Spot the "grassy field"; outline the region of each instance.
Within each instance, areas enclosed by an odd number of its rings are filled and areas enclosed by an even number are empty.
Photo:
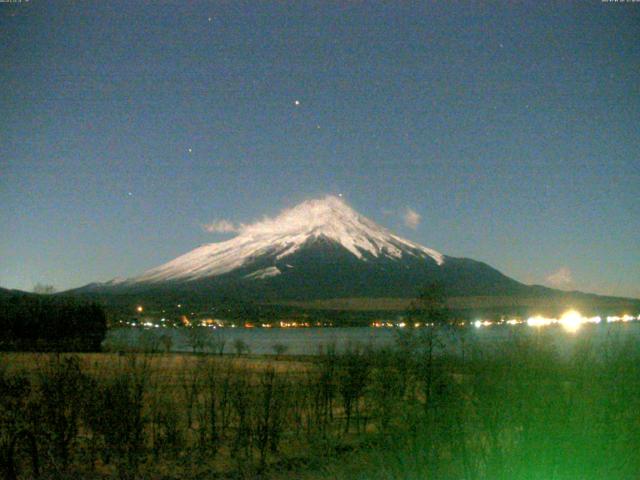
[[[460,335],[460,349],[456,356],[434,356],[439,337],[437,330],[424,329],[402,333],[393,349],[375,351],[356,346],[338,355],[329,348],[321,355],[306,358],[125,353],[121,354],[50,355],[21,353],[0,354],[0,466],[4,478],[124,478],[419,479],[638,479],[640,473],[640,347],[624,338],[611,338],[595,348],[585,337],[568,357],[555,352],[546,334],[526,338],[515,335],[498,346],[479,348]]]
[[[203,356],[178,353],[130,354],[106,353],[80,353],[78,354],[62,354],[62,358],[71,357],[77,358],[83,371],[89,374],[95,375],[121,368],[134,358],[143,360],[150,376],[161,375],[174,382],[184,371],[192,368],[201,367],[203,362],[208,363],[258,372],[272,367],[278,372],[307,371],[313,363],[312,357],[305,359],[294,357],[283,356],[279,358],[272,356],[240,356],[228,355],[224,356],[212,355]],[[4,366],[6,373],[22,373],[35,377],[56,358],[57,354],[45,353],[19,352],[0,352],[0,364]]]

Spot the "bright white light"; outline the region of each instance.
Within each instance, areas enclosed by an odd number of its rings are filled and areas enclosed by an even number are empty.
[[[538,316],[531,317],[527,319],[527,323],[529,326],[538,327],[546,326],[550,325],[554,323],[555,319],[544,318],[544,317],[538,315]]]
[[[573,332],[577,331],[585,320],[580,313],[574,310],[570,310],[563,314],[559,321],[565,330],[569,332]]]
[[[485,327],[493,325],[493,322],[488,320],[477,320],[473,323],[476,328]]]
[[[567,331],[574,332],[583,324],[599,324],[604,321],[603,317],[598,316],[586,317],[576,310],[568,310],[559,319],[555,318],[545,317],[541,315],[532,316],[525,320],[522,320],[518,318],[504,319],[496,323],[502,323],[510,325],[516,325],[524,323],[533,327],[541,327],[556,324],[561,324]],[[640,320],[640,315],[636,316],[625,314],[622,316],[611,316],[605,317],[608,323],[617,322],[630,322]],[[469,323],[477,328],[493,325],[492,321],[479,319]]]

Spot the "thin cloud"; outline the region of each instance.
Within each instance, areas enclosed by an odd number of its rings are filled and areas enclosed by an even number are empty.
[[[569,268],[565,267],[561,267],[556,271],[547,276],[546,279],[547,283],[555,287],[561,288],[570,286],[573,282],[573,277],[572,272]]]
[[[221,220],[217,220],[207,224],[202,225],[202,227],[206,232],[211,233],[238,233],[241,229],[241,227],[228,220],[223,219]]]
[[[410,228],[415,229],[421,223],[422,216],[414,210],[410,208],[406,208],[406,209],[403,213],[403,220],[405,225]]]

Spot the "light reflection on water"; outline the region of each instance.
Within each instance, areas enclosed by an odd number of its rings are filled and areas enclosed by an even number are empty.
[[[354,327],[335,327],[333,328],[319,328],[271,329],[253,328],[249,329],[237,328],[207,329],[210,336],[222,336],[226,342],[225,353],[233,353],[233,342],[240,339],[248,345],[252,354],[274,354],[274,344],[286,345],[286,353],[292,355],[314,355],[331,345],[335,345],[337,351],[343,351],[350,345],[381,347],[394,345],[398,329],[388,328]],[[567,332],[559,325],[552,325],[544,329],[530,328],[525,325],[496,325],[489,328],[479,328],[468,327],[456,329],[457,334],[448,334],[444,337],[446,349],[455,353],[460,347],[460,336],[464,338],[466,344],[475,343],[485,347],[497,346],[502,342],[519,335],[540,338],[546,342],[554,342],[561,353],[569,353],[577,342],[590,341],[596,347],[606,341],[614,339],[624,340],[628,338],[640,340],[640,322],[626,323],[584,325],[579,331]],[[108,331],[107,342],[136,346],[143,328],[124,328]],[[172,338],[172,352],[189,352],[191,349],[182,329],[178,328],[152,329],[155,335],[169,334]]]

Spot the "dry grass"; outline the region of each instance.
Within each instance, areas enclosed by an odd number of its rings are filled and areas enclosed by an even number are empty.
[[[313,364],[313,360],[290,356],[284,356],[279,358],[269,355],[262,356],[256,355],[240,356],[226,355],[222,356],[212,355],[197,355],[186,353],[171,353],[167,354],[136,354],[148,362],[151,372],[170,376],[177,375],[186,367],[195,366],[204,359],[211,362],[226,366],[230,365],[235,368],[245,368],[251,371],[260,372],[268,368],[272,368],[279,372],[307,372]],[[17,352],[0,352],[0,365],[6,366],[9,373],[20,372],[31,374],[38,371],[49,362],[50,358],[58,354],[51,353]],[[61,356],[73,355],[79,358],[84,371],[91,374],[110,370],[115,366],[122,365],[128,356],[115,353],[94,353],[66,354],[61,354]]]

